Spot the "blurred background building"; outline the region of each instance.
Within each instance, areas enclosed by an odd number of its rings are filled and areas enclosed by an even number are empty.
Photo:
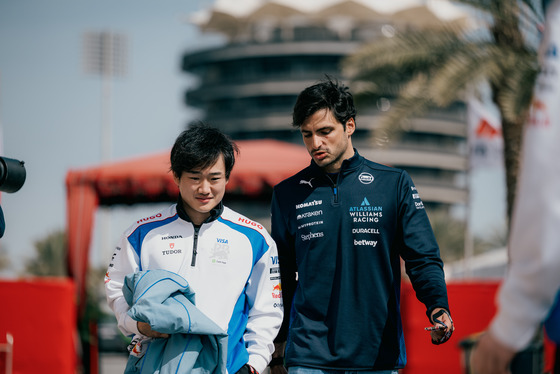
[[[271,138],[291,142],[301,143],[301,134],[291,126],[291,112],[299,92],[306,87],[317,82],[327,74],[342,80],[341,61],[365,43],[381,38],[391,37],[403,29],[437,27],[447,22],[461,22],[465,19],[462,13],[445,1],[438,1],[438,8],[432,8],[425,2],[399,2],[392,4],[371,0],[330,0],[299,2],[290,0],[229,2],[218,0],[213,7],[195,15],[192,20],[204,32],[222,34],[225,38],[223,45],[184,53],[182,66],[184,71],[197,76],[197,83],[185,93],[185,104],[201,109],[202,119],[220,128],[235,139],[250,139]],[[467,112],[465,103],[457,102],[445,109],[432,110],[423,117],[411,119],[406,132],[393,141],[387,141],[377,134],[374,141],[377,118],[383,111],[390,110],[392,97],[387,96],[368,106],[358,106],[357,129],[352,141],[363,156],[375,161],[407,170],[415,182],[428,209],[449,212],[452,207],[467,204],[468,190],[466,174],[468,169]]]

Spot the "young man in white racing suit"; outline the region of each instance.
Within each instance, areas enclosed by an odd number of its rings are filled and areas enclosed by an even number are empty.
[[[105,284],[108,303],[116,315],[119,328],[125,335],[156,338],[165,338],[169,335],[152,330],[149,324],[134,320],[126,313],[130,308],[123,296],[122,287],[126,275],[140,271],[162,269],[176,273],[186,279],[195,293],[196,307],[228,334],[227,367],[228,373],[259,373],[266,368],[274,348],[273,340],[276,336],[282,321],[283,313],[276,245],[263,226],[224,206],[222,200],[235,161],[236,145],[218,130],[202,124],[196,124],[180,134],[171,151],[171,170],[180,193],[177,203],[152,216],[140,219],[125,231],[116,249],[105,277]]]

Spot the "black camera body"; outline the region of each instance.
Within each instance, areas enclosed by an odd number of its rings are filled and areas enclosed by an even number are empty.
[[[23,161],[2,157],[0,157],[0,191],[5,192],[11,193],[16,192],[22,187],[25,181],[26,177],[26,172]]]
[[[0,191],[10,193],[17,192],[24,184],[26,177],[26,173],[23,161],[2,157],[0,157]],[[5,221],[1,205],[0,207],[0,239],[3,235],[5,230]]]

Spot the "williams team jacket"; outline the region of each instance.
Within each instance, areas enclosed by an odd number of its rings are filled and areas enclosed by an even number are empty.
[[[405,365],[406,357],[400,311],[401,257],[405,261],[406,269],[419,300],[426,305],[428,316],[437,306],[449,310],[442,263],[437,244],[421,199],[410,177],[405,171],[377,164],[361,157],[356,150],[352,158],[344,161],[339,176],[327,175],[312,161],[310,166],[275,186],[272,201],[272,236],[278,246],[285,310],[290,312],[285,361],[287,366],[304,366],[327,369],[358,370],[362,369],[377,370],[400,368]],[[279,338],[280,342],[286,338],[288,319],[287,312]]]
[[[123,296],[122,288],[126,275],[146,270],[164,269],[178,274],[187,280],[195,295],[195,306],[228,334],[228,346],[227,367],[229,373],[234,373],[247,362],[260,372],[265,369],[274,350],[273,341],[282,322],[283,312],[276,245],[264,227],[220,204],[198,229],[191,223],[181,204],[174,204],[167,209],[150,217],[138,221],[126,231],[116,249],[105,277],[105,284],[108,303],[116,315],[119,327],[125,335],[139,334],[135,321],[127,313],[129,307]]]

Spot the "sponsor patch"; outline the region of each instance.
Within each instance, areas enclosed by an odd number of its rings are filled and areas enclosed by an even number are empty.
[[[358,177],[359,181],[363,184],[371,184],[374,180],[374,176],[369,173],[365,172],[362,172]]]

